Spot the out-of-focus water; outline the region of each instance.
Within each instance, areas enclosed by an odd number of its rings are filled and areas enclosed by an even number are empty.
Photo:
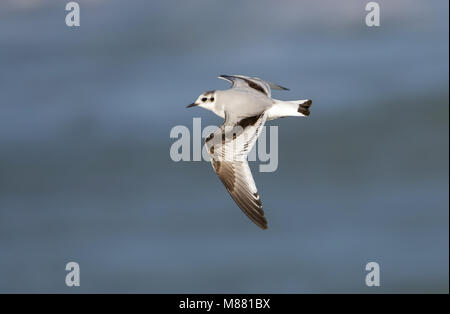
[[[237,292],[448,292],[449,236],[449,145],[448,1],[381,1],[381,26],[375,29],[364,26],[365,1],[238,1],[81,1],[81,27],[72,30],[65,26],[65,3],[58,1],[1,1],[0,6],[0,292]],[[227,88],[227,83],[214,78],[220,74],[243,74],[261,77],[291,88],[288,92],[273,92],[276,99],[313,99],[312,114],[308,119],[289,118],[268,122],[279,127],[279,167],[275,173],[258,173],[257,162],[251,164],[269,223],[269,230],[261,231],[246,218],[230,198],[207,162],[173,162],[169,155],[171,128],[176,125],[192,126],[192,117],[202,117],[202,125],[220,124],[222,120],[199,108],[185,109],[202,91]],[[81,266],[81,287],[65,287],[65,263],[76,260]],[[365,287],[365,265],[372,260],[381,265],[381,288]]]

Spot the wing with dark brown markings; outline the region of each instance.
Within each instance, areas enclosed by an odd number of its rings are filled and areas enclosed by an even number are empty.
[[[213,160],[212,165],[217,174],[231,196],[236,203],[247,216],[256,224],[263,229],[267,229],[267,223],[259,196],[247,161],[233,162],[222,162]]]
[[[249,77],[241,75],[220,75],[219,78],[226,80],[232,83],[232,88],[248,88],[251,90],[263,93],[264,94],[269,97],[271,97],[271,89],[284,90],[289,90],[282,86],[254,77]]]
[[[263,229],[267,229],[267,223],[257,189],[250,170],[247,160],[247,155],[255,143],[260,131],[266,120],[266,114],[262,114],[232,122],[226,119],[223,125],[206,139],[206,144],[211,160],[213,168],[231,196],[236,203],[247,216],[256,224]]]

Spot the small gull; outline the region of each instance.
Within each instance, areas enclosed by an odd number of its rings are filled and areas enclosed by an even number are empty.
[[[289,116],[309,116],[312,100],[304,100],[284,101],[271,98],[271,90],[287,90],[287,88],[257,78],[240,75],[222,75],[218,77],[232,83],[231,89],[208,91],[200,95],[195,102],[186,107],[198,106],[211,111],[224,119],[223,125],[205,139],[213,168],[235,202],[248,217],[257,225],[263,229],[267,229],[267,223],[257,189],[247,161],[247,155],[254,145],[262,127],[266,121]]]

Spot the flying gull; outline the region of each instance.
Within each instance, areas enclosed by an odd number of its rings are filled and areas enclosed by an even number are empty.
[[[240,75],[221,75],[218,77],[232,83],[231,89],[208,91],[200,95],[195,102],[186,107],[198,106],[211,111],[224,119],[223,125],[205,139],[205,143],[208,150],[213,168],[235,202],[248,217],[257,225],[263,229],[267,229],[267,223],[260,198],[247,161],[247,155],[254,145],[262,127],[266,121],[289,116],[309,116],[312,100],[304,100],[284,101],[271,98],[271,90],[288,90],[287,88],[257,78]]]

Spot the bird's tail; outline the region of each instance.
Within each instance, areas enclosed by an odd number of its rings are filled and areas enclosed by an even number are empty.
[[[310,116],[310,107],[313,101],[309,100],[300,100],[286,101],[278,100],[274,99],[275,102],[269,110],[267,111],[268,115],[268,120],[272,120],[278,118],[289,116]]]

